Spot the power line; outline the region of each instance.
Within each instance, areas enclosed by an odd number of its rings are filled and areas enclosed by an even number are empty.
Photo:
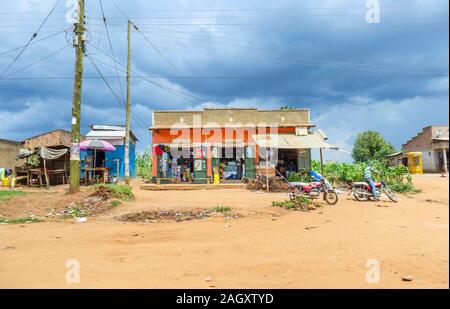
[[[53,33],[38,40],[36,40],[29,44],[30,45],[32,45],[45,40],[49,38],[53,37],[59,34],[64,33],[68,30],[71,30],[69,29],[71,28],[67,29]],[[26,46],[26,44],[17,47],[0,53],[0,56],[7,54],[20,49]]]
[[[138,79],[191,79],[196,80],[194,79],[229,80],[261,80],[288,79],[292,79],[292,76],[267,75],[263,76],[169,76],[149,76],[141,75],[143,76],[133,75],[133,78]],[[368,76],[371,78],[404,78],[408,79],[432,77],[447,77],[449,74],[432,74],[400,75],[378,75]],[[3,81],[8,80],[70,80],[74,77],[66,76],[49,76],[47,77],[6,77],[2,79]],[[331,75],[327,74],[328,75],[322,75],[306,76],[304,77],[309,79],[313,78],[318,78],[325,79],[323,78],[339,79],[340,76]],[[83,76],[83,79],[101,79],[101,77],[97,76]],[[115,75],[104,75],[104,78],[109,79],[115,79],[118,77]],[[126,78],[126,76],[118,76],[121,78]],[[96,61],[100,62],[97,58]]]
[[[69,46],[71,45],[69,44],[67,44],[54,51],[50,54],[42,58],[23,67],[22,68],[15,71],[6,75],[4,78],[0,77],[0,80],[4,79],[15,74],[25,70],[44,61],[48,59],[57,54]]]
[[[115,59],[115,57],[113,47],[112,45],[110,36],[106,19],[104,12],[102,1],[103,0],[99,0],[99,2],[103,18],[103,22],[105,27],[108,40],[111,52],[113,59]],[[125,98],[121,81],[120,82],[119,74],[117,68],[116,62],[114,60],[114,64],[116,72],[117,78],[120,88],[121,94],[124,100],[125,100]]]
[[[96,64],[94,60],[88,51],[86,49],[86,54],[88,58],[92,64],[99,75],[115,98],[118,103],[124,108],[125,108],[125,104],[122,100],[115,92],[110,85]],[[137,122],[139,126],[145,130],[147,129],[145,124],[146,123],[141,120],[132,112],[131,111],[131,115],[136,122]]]
[[[207,101],[205,100],[187,93],[167,86],[161,84],[154,81],[149,80],[148,78],[143,76],[136,73],[132,73],[133,77],[136,77],[148,82],[175,95],[183,99],[188,100],[194,103],[202,102],[202,103]],[[94,59],[98,62],[108,67],[112,66],[100,60],[96,59]]]
[[[430,72],[426,70],[416,69],[410,69],[398,68],[387,65],[370,65],[346,61],[341,61],[322,59],[317,59],[306,57],[300,58],[281,56],[271,54],[267,54],[268,50],[251,45],[234,44],[231,42],[221,42],[221,44],[228,44],[228,46],[242,48],[247,48],[264,54],[264,56],[279,60],[280,61],[309,66],[317,66],[340,69],[347,69],[371,71],[385,71],[405,73],[429,73],[433,74],[446,72]],[[182,38],[165,34],[164,37],[171,37],[177,39],[194,41],[206,43],[211,43],[210,41],[196,38]],[[221,51],[224,49],[206,46],[193,46],[197,48]],[[161,47],[163,48],[193,52],[192,50],[168,47]]]
[[[0,78],[3,78],[8,71],[20,57],[31,43],[37,36],[39,32],[42,28],[61,0],[57,0],[55,4],[51,10],[47,15],[38,28],[29,40],[24,46],[17,56],[14,59],[4,70],[0,75]]]
[[[182,91],[166,86],[150,80],[147,78],[133,71],[133,73],[132,71],[133,77],[137,77],[142,79],[158,87],[166,90],[184,99],[186,99],[192,102],[199,103],[191,100],[193,99],[200,102],[204,102],[208,101]],[[103,51],[97,47],[94,46],[95,49],[99,51],[104,55],[109,58],[112,58],[108,55]],[[110,67],[112,66],[100,60],[96,59],[99,63],[103,64],[106,66]],[[122,64],[116,60],[119,65],[123,67],[125,67],[126,66]],[[122,72],[126,72],[123,69]]]
[[[213,9],[162,9],[140,10],[123,10],[130,13],[135,12],[139,13],[148,12],[170,13],[175,12],[227,12],[246,11],[244,12],[253,11],[260,11],[264,12],[266,11],[270,12],[277,11],[286,11],[290,12],[295,11],[327,10],[361,10],[361,6],[355,7],[345,6],[347,7],[329,7],[322,6],[318,7],[311,7],[271,8],[235,8]],[[445,4],[412,4],[407,8],[433,8],[437,7],[448,8],[448,3],[444,1]],[[43,11],[26,12],[20,11],[11,11],[9,12],[4,12],[0,13],[0,15],[11,15],[18,14],[16,15],[31,14],[33,15],[38,14],[43,14],[47,12]],[[383,10],[389,9],[396,10],[405,10],[405,6],[386,6],[382,5]],[[65,11],[56,11],[59,13],[65,13]],[[91,10],[91,12],[98,12],[98,10]]]
[[[152,41],[143,33],[140,30],[135,23],[130,20],[127,16],[115,2],[114,0],[112,1],[114,5],[125,18],[131,22],[136,31],[138,31],[142,36],[145,40],[145,41],[149,43],[152,48],[167,62],[175,71],[178,71],[174,64],[167,58],[164,55]]]

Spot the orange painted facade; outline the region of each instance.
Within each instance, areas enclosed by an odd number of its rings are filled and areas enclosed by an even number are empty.
[[[211,149],[210,144],[216,144],[231,143],[246,146],[255,146],[255,159],[258,163],[258,147],[252,137],[251,135],[269,133],[290,133],[295,134],[296,128],[294,127],[266,128],[233,128],[223,127],[221,128],[208,128],[198,129],[194,128],[180,129],[152,129],[152,139],[153,149],[152,147],[153,160],[152,173],[153,177],[157,177],[157,157],[155,149],[156,145],[169,145],[183,141],[183,143],[194,145],[193,147],[201,145],[208,145],[207,150],[207,177],[213,176],[212,175]]]

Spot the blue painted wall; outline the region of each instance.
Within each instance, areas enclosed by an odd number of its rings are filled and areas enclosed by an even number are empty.
[[[105,166],[111,168],[112,175],[117,176],[117,165],[116,161],[111,161],[114,160],[119,159],[119,178],[124,180],[125,176],[124,157],[125,159],[124,146],[122,145],[116,145],[116,150],[112,152],[106,152],[105,156],[107,161]],[[136,158],[135,145],[130,143],[130,176],[135,178],[136,172]]]
[[[111,175],[117,176],[117,161],[111,161],[114,160],[119,159],[119,179],[125,179],[124,156],[125,158],[124,149],[124,145],[115,145],[116,149],[115,151],[105,153],[105,160],[108,161],[104,164],[111,169]],[[135,178],[136,172],[136,148],[134,144],[130,143],[130,176]],[[93,151],[81,151],[80,156],[81,160],[84,160],[86,156]],[[81,177],[85,177],[82,171],[81,173]]]

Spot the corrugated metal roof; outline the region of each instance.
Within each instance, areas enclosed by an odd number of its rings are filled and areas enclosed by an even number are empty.
[[[86,135],[87,140],[88,139],[95,139],[93,138],[102,139],[110,139],[125,138],[125,127],[118,126],[98,125],[94,125],[90,127],[93,129]],[[130,134],[131,140],[139,141],[138,140],[137,138],[134,134],[130,129]]]
[[[307,135],[303,136],[299,136],[291,134],[269,134],[253,135],[253,138],[260,147],[272,148],[287,149],[313,149],[320,148],[337,149],[339,148],[326,142],[323,139],[318,133],[314,133]]]

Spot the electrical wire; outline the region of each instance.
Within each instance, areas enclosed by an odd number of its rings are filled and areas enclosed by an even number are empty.
[[[53,33],[38,40],[33,41],[33,42],[29,44],[32,45],[45,40],[47,39],[55,36],[62,33],[66,33],[67,30],[71,30],[69,29],[71,28],[67,29]],[[0,56],[13,52],[22,48],[26,45],[26,44],[17,47],[0,53]]]
[[[178,71],[174,64],[167,58],[164,55],[159,49],[145,34],[141,32],[137,25],[128,18],[127,16],[122,10],[116,3],[114,0],[112,1],[114,5],[125,18],[130,21],[136,31],[138,31],[144,39],[166,62],[167,63],[176,71]]]
[[[45,24],[48,19],[55,9],[61,0],[57,0],[55,4],[34,33],[29,40],[24,46],[19,53],[13,60],[3,71],[0,75],[0,78],[3,78],[10,68],[14,65],[24,52],[31,43],[38,35],[39,32]]]
[[[54,51],[50,54],[42,58],[23,67],[22,68],[15,71],[4,76],[5,77],[0,77],[0,80],[4,79],[11,76],[23,71],[46,60],[57,54],[63,50],[71,45],[72,44],[67,44]]]
[[[158,87],[166,90],[184,99],[186,99],[192,102],[196,103],[201,102],[203,103],[207,101],[203,99],[187,93],[167,86],[161,84],[150,80],[142,75],[133,71],[131,72],[133,77],[138,77]],[[111,58],[110,56],[100,49],[94,46],[94,48],[100,52],[104,55],[109,58]],[[96,59],[96,61],[106,66],[112,67],[110,65],[100,60]],[[119,65],[125,68],[126,66],[122,64],[116,60]],[[122,72],[127,72],[123,70],[122,70]]]
[[[119,95],[117,95],[110,85],[107,80],[104,76],[101,71],[96,64],[94,60],[86,48],[86,54],[88,58],[101,78],[104,82],[119,104],[124,108],[126,108],[126,103],[123,102]],[[147,130],[147,128],[145,124],[139,117],[135,115],[133,111],[130,111],[130,116],[136,121],[139,126],[145,130]]]
[[[107,23],[103,7],[102,0],[99,0],[99,2],[103,18],[103,21],[105,28],[109,44],[110,49],[113,59],[115,59],[115,56],[111,40]],[[114,64],[116,72],[117,78],[120,88],[121,94],[123,98],[124,101],[125,99],[125,97],[122,85],[117,68],[116,62],[114,60]]]

